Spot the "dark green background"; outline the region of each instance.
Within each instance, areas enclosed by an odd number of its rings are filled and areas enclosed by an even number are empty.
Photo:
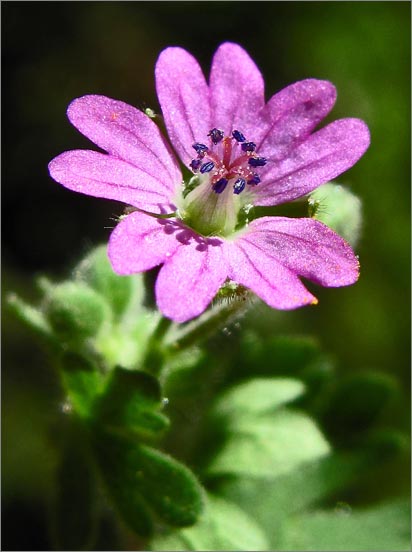
[[[328,79],[337,86],[338,100],[330,119],[355,116],[366,120],[373,138],[369,150],[356,166],[338,179],[362,198],[364,209],[364,233],[357,249],[361,263],[361,278],[355,286],[335,290],[310,287],[320,299],[317,307],[286,313],[273,312],[261,305],[248,321],[268,335],[283,333],[316,335],[326,351],[336,356],[341,373],[374,370],[393,374],[408,397],[410,362],[410,2],[2,2],[3,104],[3,292],[17,291],[26,298],[36,297],[32,276],[45,272],[59,279],[94,244],[107,241],[114,217],[122,212],[122,205],[69,192],[49,178],[46,164],[56,155],[68,149],[94,147],[70,125],[64,113],[71,99],[89,93],[104,94],[142,108],[158,108],[153,75],[155,60],[165,46],[180,45],[194,54],[208,73],[212,53],[223,40],[236,41],[246,48],[264,73],[267,98],[287,84],[309,77]],[[50,489],[48,444],[42,430],[58,403],[52,372],[28,332],[3,309],[3,514],[3,535],[9,549],[44,549],[48,546],[44,525],[46,496]],[[409,414],[406,408],[396,419],[400,427],[408,428]]]

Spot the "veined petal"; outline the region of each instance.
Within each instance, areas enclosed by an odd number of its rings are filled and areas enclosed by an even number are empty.
[[[347,242],[327,226],[316,220],[309,218],[296,219],[284,217],[264,217],[252,221],[242,239],[260,249],[264,255],[268,255],[296,274],[323,286],[330,287],[338,287],[353,284],[359,277],[359,262],[353,251]]]
[[[169,219],[160,219],[138,212],[133,212],[120,221],[110,236],[108,251],[108,255],[115,272],[122,275],[128,275],[148,270],[162,263],[175,252],[179,243],[175,236],[177,231],[181,231],[182,227],[177,223]]]
[[[53,179],[70,189],[87,195],[120,201],[147,210],[153,209],[160,213],[165,208],[171,212],[169,192],[161,182],[138,168],[124,161],[113,156],[93,151],[83,150],[72,150],[59,155],[49,163],[49,172]]]
[[[203,73],[196,59],[184,49],[177,47],[171,47],[166,49],[161,53],[157,62],[155,72],[157,93],[168,133],[172,143],[184,164],[188,165],[195,155],[192,145],[197,142],[203,143],[211,127],[210,122],[209,90]]]
[[[223,130],[225,134],[230,134],[232,130],[238,129],[250,139],[255,138],[256,120],[260,111],[264,106],[264,82],[261,73],[246,51],[237,44],[229,43],[223,43],[216,52],[213,58],[210,77],[210,94],[212,114],[212,125]]]
[[[336,90],[331,82],[314,79],[307,79],[295,83],[285,88],[273,96],[266,105],[263,115],[266,120],[262,126],[263,132],[255,138],[258,142],[258,148],[261,155],[270,157],[271,161],[279,160],[286,156],[290,150],[300,142],[304,140],[331,110],[336,100]]]
[[[222,251],[222,241],[216,238],[203,238],[188,229],[180,238],[180,244],[174,255],[164,264],[159,273],[156,283],[156,291],[157,305],[164,315],[179,323],[185,322],[201,314],[208,306],[227,277],[227,266]]]
[[[229,264],[229,277],[236,282],[245,286],[251,290],[271,307],[283,310],[289,310],[317,302],[316,298],[306,289],[295,273],[286,267],[266,252],[247,239],[245,235],[232,242],[226,242],[226,253]]]
[[[349,118],[338,120],[332,123],[316,132],[289,153],[288,157],[278,162],[271,162],[269,157],[268,169],[262,177],[262,183],[254,189],[254,204],[263,206],[275,205],[294,200],[310,192],[322,184],[333,179],[354,165],[367,149],[370,142],[370,136],[368,128],[364,122],[358,119]]]
[[[123,102],[102,96],[96,95],[88,95],[74,100],[69,106],[67,113],[70,121],[78,130],[102,149],[130,163],[163,184],[171,196],[181,181],[181,173],[176,161],[155,123],[147,116],[137,109]]]

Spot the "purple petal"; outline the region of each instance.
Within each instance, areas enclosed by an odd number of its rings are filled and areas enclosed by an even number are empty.
[[[172,194],[181,180],[181,173],[175,160],[155,123],[147,116],[135,108],[123,102],[96,95],[88,95],[75,100],[70,104],[67,114],[72,124],[83,134],[104,150],[130,163],[163,184]]]
[[[304,140],[331,110],[336,100],[336,89],[330,82],[313,79],[307,79],[295,83],[285,88],[273,96],[269,101],[263,115],[268,121],[263,133],[257,136],[259,154],[268,157],[272,160],[279,160],[286,156],[290,150],[300,142]]]
[[[332,230],[322,223],[316,220],[308,218],[295,219],[283,217],[264,217],[255,220],[249,225],[248,230],[242,238],[244,242],[251,243],[262,251],[264,255],[268,255],[295,273],[323,286],[332,287],[346,286],[352,284],[359,278],[359,262],[349,244]]]
[[[222,251],[222,242],[216,238],[201,238],[188,229],[181,239],[182,242],[174,255],[164,265],[160,271],[156,283],[156,294],[158,306],[165,316],[179,323],[185,322],[201,314],[208,306],[227,277],[227,266]]]
[[[166,48],[161,54],[157,62],[155,72],[157,93],[169,136],[171,141],[184,164],[188,165],[194,156],[193,143],[199,142],[204,143],[211,128],[210,119],[209,92],[205,78],[199,65],[193,56],[183,49],[176,47]]]
[[[108,255],[115,272],[122,275],[128,275],[148,270],[162,263],[175,253],[179,243],[175,236],[177,231],[181,230],[181,226],[169,219],[160,219],[138,212],[133,212],[120,221],[110,236],[108,251]]]
[[[235,241],[226,243],[226,255],[230,265],[229,277],[236,282],[245,286],[251,290],[271,307],[283,310],[294,309],[304,305],[316,303],[316,299],[303,285],[297,276],[290,270],[253,243],[242,236]]]
[[[287,158],[278,162],[271,162],[270,157],[267,165],[268,169],[262,177],[262,183],[254,189],[254,204],[259,205],[275,205],[296,199],[310,192],[322,184],[332,180],[355,164],[369,146],[370,140],[369,129],[362,120],[349,118],[336,121],[323,128],[315,133],[293,150]]]
[[[218,49],[213,58],[210,77],[210,85],[212,116],[212,125],[222,130],[229,135],[234,130],[239,130],[251,140],[255,138],[256,119],[260,111],[264,106],[264,82],[260,71],[244,49],[234,43],[224,43]]]
[[[161,182],[146,173],[124,161],[109,155],[93,151],[81,150],[73,150],[61,154],[49,163],[49,172],[53,179],[70,189],[87,195],[120,201],[147,210],[153,209],[157,212],[162,211],[161,205],[171,210],[169,192]]]

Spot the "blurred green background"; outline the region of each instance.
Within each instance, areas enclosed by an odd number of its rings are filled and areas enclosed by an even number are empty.
[[[71,99],[88,93],[103,94],[142,108],[151,107],[158,111],[154,82],[154,64],[162,48],[178,44],[194,54],[208,73],[212,54],[220,43],[227,40],[238,42],[247,49],[265,76],[267,97],[294,81],[310,77],[331,80],[338,89],[338,100],[330,118],[359,117],[367,121],[372,137],[371,147],[358,164],[337,180],[362,198],[364,218],[363,233],[357,249],[361,264],[361,278],[355,286],[333,290],[312,287],[319,299],[319,306],[288,313],[274,312],[262,305],[242,323],[268,336],[283,334],[316,336],[325,351],[336,357],[341,374],[369,371],[386,372],[394,377],[404,397],[391,414],[393,424],[409,432],[410,338],[410,2],[2,2],[3,125],[3,295],[13,290],[27,299],[37,298],[33,277],[45,273],[54,278],[65,278],[70,267],[93,245],[107,241],[114,218],[124,210],[121,204],[77,195],[56,184],[48,175],[47,164],[56,155],[69,149],[94,147],[70,125],[64,113]],[[53,461],[46,430],[60,402],[57,383],[46,358],[29,333],[3,308],[3,377],[2,384],[3,454],[3,549],[48,549],[49,544],[45,522]]]

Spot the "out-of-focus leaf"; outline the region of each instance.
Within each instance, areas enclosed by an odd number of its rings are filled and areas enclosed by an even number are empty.
[[[284,378],[256,378],[240,384],[222,394],[213,409],[213,412],[219,416],[224,416],[232,424],[236,424],[240,422],[241,418],[267,413],[274,410],[280,406],[290,402],[294,400],[303,394],[305,390],[303,383],[297,380]]]
[[[230,433],[222,449],[211,462],[207,473],[220,474],[231,474],[261,477],[275,477],[289,472],[297,468],[301,464],[307,461],[322,457],[330,452],[330,447],[312,419],[303,413],[282,409],[270,416],[266,415],[240,419],[235,432]]]
[[[41,310],[26,303],[23,300],[13,293],[8,296],[7,299],[8,305],[21,321],[27,325],[30,329],[34,331],[40,336],[47,339],[47,341],[52,340],[53,342],[53,335],[52,328]]]
[[[381,504],[372,508],[352,510],[348,504],[341,508],[338,504],[335,510],[330,512],[320,511],[289,518],[283,528],[280,550],[319,550],[344,551],[349,549],[358,551],[373,550],[410,550],[411,543],[410,536],[410,506],[408,500],[400,500]]]
[[[381,373],[362,373],[350,377],[341,383],[329,397],[329,403],[323,414],[324,423],[328,429],[341,438],[346,439],[352,439],[361,433],[369,430],[374,424],[390,399],[394,398],[399,391],[395,380],[388,375]]]
[[[126,370],[117,366],[110,376],[109,381],[96,406],[96,416],[101,424],[119,429],[121,431],[131,431],[136,433],[141,437],[155,437],[169,426],[168,418],[159,412],[162,406],[162,398],[158,380],[146,372]]]
[[[262,337],[250,331],[244,334],[244,336],[240,344],[239,352],[236,358],[236,373],[253,373],[253,375],[266,376],[283,375],[287,377],[293,377],[300,373],[304,368],[308,366],[321,355],[319,345],[315,339],[308,337],[284,336],[262,339]]]
[[[90,359],[75,353],[68,352],[63,354],[60,360],[63,379],[71,405],[78,414],[83,417],[89,417],[94,401],[102,386],[102,376],[99,371],[99,369]]]
[[[195,477],[189,469],[169,456],[149,447],[139,444],[134,441],[116,435],[100,432],[95,437],[95,447],[96,455],[110,494],[120,513],[128,525],[140,535],[147,536],[152,532],[153,522],[152,518],[153,514],[172,526],[182,527],[194,524],[199,516],[203,508],[203,491]]]
[[[57,481],[55,502],[53,510],[53,535],[55,542],[55,549],[60,550],[90,550],[95,536],[97,519],[96,504],[96,484],[94,471],[83,442],[82,444],[72,439],[66,442],[57,473]]]
[[[217,550],[265,550],[269,548],[266,538],[262,530],[247,514],[234,504],[219,498],[208,495],[205,511],[197,523],[193,527],[157,537],[151,543],[152,550],[194,550],[198,551]]]

